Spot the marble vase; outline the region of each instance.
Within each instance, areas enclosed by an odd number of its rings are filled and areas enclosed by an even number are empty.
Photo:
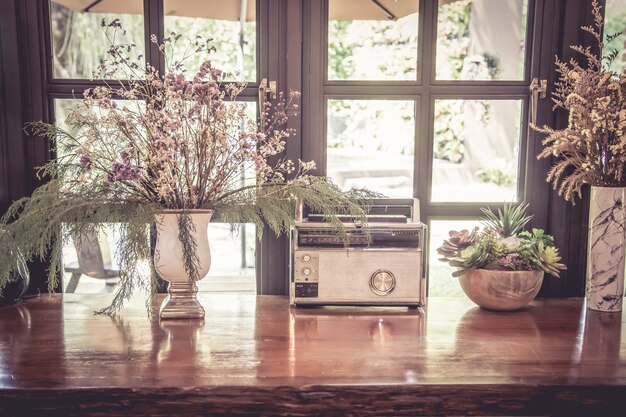
[[[588,233],[586,297],[588,309],[606,312],[618,312],[622,310],[624,289],[625,253],[625,207],[626,187],[600,187],[592,186],[591,190]]]

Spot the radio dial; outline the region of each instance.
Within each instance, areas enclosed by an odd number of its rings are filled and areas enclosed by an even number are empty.
[[[371,276],[370,281],[370,288],[375,294],[383,296],[389,294],[393,291],[395,287],[396,281],[395,277],[391,271],[385,270],[378,270]]]
[[[308,268],[304,268],[303,271],[302,271],[305,276],[307,276],[311,274],[311,269],[307,267]]]
[[[309,262],[311,260],[311,256],[307,254],[305,254],[304,256],[303,254],[302,260],[305,262]]]

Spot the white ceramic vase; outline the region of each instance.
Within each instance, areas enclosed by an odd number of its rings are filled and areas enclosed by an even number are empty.
[[[590,201],[587,258],[587,273],[586,290],[587,308],[594,310],[608,312],[621,312],[624,292],[625,249],[625,207],[626,187],[600,187],[592,186]]]
[[[157,239],[154,256],[154,266],[159,277],[169,282],[168,295],[161,306],[160,315],[161,319],[204,319],[205,311],[197,299],[197,288],[196,283],[190,280],[184,266],[183,248],[179,238],[179,228],[178,221],[181,211],[177,210],[166,210],[155,214],[155,218],[157,229]],[[197,246],[196,256],[199,261],[198,277],[200,279],[207,275],[211,264],[211,258],[207,232],[208,224],[213,214],[213,210],[190,210],[189,214],[193,223],[194,236]]]

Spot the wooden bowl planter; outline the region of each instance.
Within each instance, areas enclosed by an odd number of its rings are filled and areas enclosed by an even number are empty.
[[[481,307],[488,309],[504,311],[515,310],[525,307],[534,299],[540,290],[544,274],[543,270],[523,271],[506,271],[478,269],[468,271],[459,277],[460,284],[466,295],[475,303]]]

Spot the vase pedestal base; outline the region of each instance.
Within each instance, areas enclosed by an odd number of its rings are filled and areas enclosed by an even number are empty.
[[[170,295],[164,300],[159,313],[161,319],[203,319],[205,316],[205,310],[197,299],[197,287],[195,283],[183,282],[171,282],[168,291]]]

